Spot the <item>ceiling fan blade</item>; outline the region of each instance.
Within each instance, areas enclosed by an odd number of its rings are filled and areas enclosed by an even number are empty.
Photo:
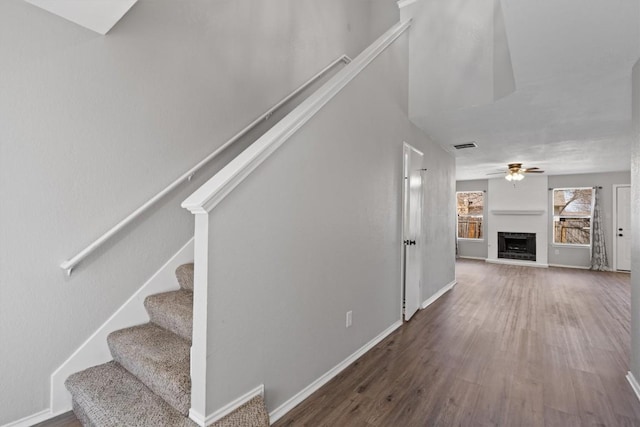
[[[505,172],[497,172],[495,173],[490,173],[485,175],[503,175],[507,173]]]
[[[525,172],[530,171],[537,170],[541,169],[538,167],[530,167],[532,168],[528,168],[520,169]]]
[[[525,170],[522,172],[527,173],[544,173],[544,171],[542,170]]]

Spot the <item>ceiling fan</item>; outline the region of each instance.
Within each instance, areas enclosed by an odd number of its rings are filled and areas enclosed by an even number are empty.
[[[505,174],[505,179],[509,181],[519,181],[524,179],[526,173],[544,173],[544,171],[537,167],[523,168],[521,163],[509,163],[506,171],[487,174],[492,175]]]

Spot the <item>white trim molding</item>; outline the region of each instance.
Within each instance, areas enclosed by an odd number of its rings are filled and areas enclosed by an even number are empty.
[[[548,264],[544,264],[533,261],[522,261],[507,259],[486,259],[485,261],[488,263],[499,264],[519,266],[531,267],[544,268],[548,268],[549,266]]]
[[[34,425],[48,420],[68,411],[65,411],[59,414],[54,414],[48,409],[47,409],[31,415],[9,423],[1,427],[29,427]]]
[[[417,2],[417,0],[398,0],[397,3],[398,8],[401,9]]]
[[[319,89],[234,159],[182,203],[182,207],[196,214],[208,213],[219,203],[254,170],[304,125],[378,56],[410,27],[412,20],[398,23],[355,58],[351,63],[341,70]]]
[[[60,0],[53,1],[49,0],[24,0],[29,3],[39,7],[49,12],[97,33],[105,36],[122,18],[138,0],[108,0],[94,1]]]
[[[631,371],[628,371],[626,377],[637,398],[640,400],[640,385]]]
[[[52,373],[50,383],[50,408],[53,413],[63,413],[72,410],[71,396],[64,385],[64,381],[73,373],[110,361],[112,357],[105,338],[112,332],[127,327],[147,322],[149,318],[144,305],[145,298],[150,295],[179,289],[179,285],[175,276],[177,266],[194,261],[194,239],[192,238],[157,271],[112,315],[59,367]]]
[[[446,293],[450,290],[457,284],[457,280],[453,280],[453,281],[449,283],[442,288],[429,298],[422,303],[421,308],[424,309],[431,305]]]
[[[198,412],[191,409],[189,412],[189,418],[201,427],[205,427],[220,420],[251,400],[252,399],[258,396],[264,397],[264,385],[262,384],[225,405],[206,417],[202,417]]]
[[[549,267],[563,268],[578,269],[584,270],[588,270],[591,268],[588,266],[574,266],[570,265],[552,264],[548,264]]]
[[[459,255],[457,257],[458,259],[462,259],[477,260],[486,261],[487,258],[483,257],[464,256],[463,256]]]
[[[324,374],[270,413],[270,422],[273,424],[296,406],[320,388],[354,362],[381,341],[392,333],[404,323],[400,319],[366,344],[344,360]]]

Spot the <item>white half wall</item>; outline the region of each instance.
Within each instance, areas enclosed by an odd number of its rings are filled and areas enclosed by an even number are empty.
[[[497,238],[498,232],[523,232],[536,234],[536,259],[535,264],[542,266],[548,265],[548,221],[549,203],[548,178],[544,176],[533,176],[529,175],[523,180],[515,183],[507,181],[503,177],[488,180],[489,222],[486,238],[488,242],[488,261],[498,261],[498,249]],[[513,214],[496,213],[496,211],[513,211]],[[500,260],[508,263],[511,260]],[[522,214],[527,212],[536,212],[529,214]]]
[[[206,326],[194,327],[193,365],[206,374],[206,400],[194,402],[203,415],[212,414],[258,384],[264,384],[268,410],[278,411],[318,381],[400,320],[400,274],[401,232],[402,146],[405,141],[425,153],[426,178],[425,200],[433,205],[423,240],[439,249],[432,252],[422,283],[441,281],[422,295],[426,299],[455,279],[453,243],[455,171],[454,159],[411,124],[406,115],[407,95],[407,32],[382,53],[212,209],[196,214],[196,270],[194,318],[206,319]],[[353,312],[353,326],[345,328],[345,312]],[[196,339],[207,347],[196,349]]]

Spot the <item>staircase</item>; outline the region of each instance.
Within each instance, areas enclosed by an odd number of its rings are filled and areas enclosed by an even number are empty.
[[[151,322],[116,331],[110,334],[107,339],[113,361],[84,370],[70,376],[65,383],[73,399],[73,410],[84,426],[107,427],[125,426],[129,427],[196,426],[189,418],[191,384],[190,373],[190,353],[192,330],[193,283],[193,264],[184,264],[175,270],[180,290],[148,296],[144,302]],[[211,426],[218,427],[236,427],[269,426],[269,418],[262,398],[257,397]]]

